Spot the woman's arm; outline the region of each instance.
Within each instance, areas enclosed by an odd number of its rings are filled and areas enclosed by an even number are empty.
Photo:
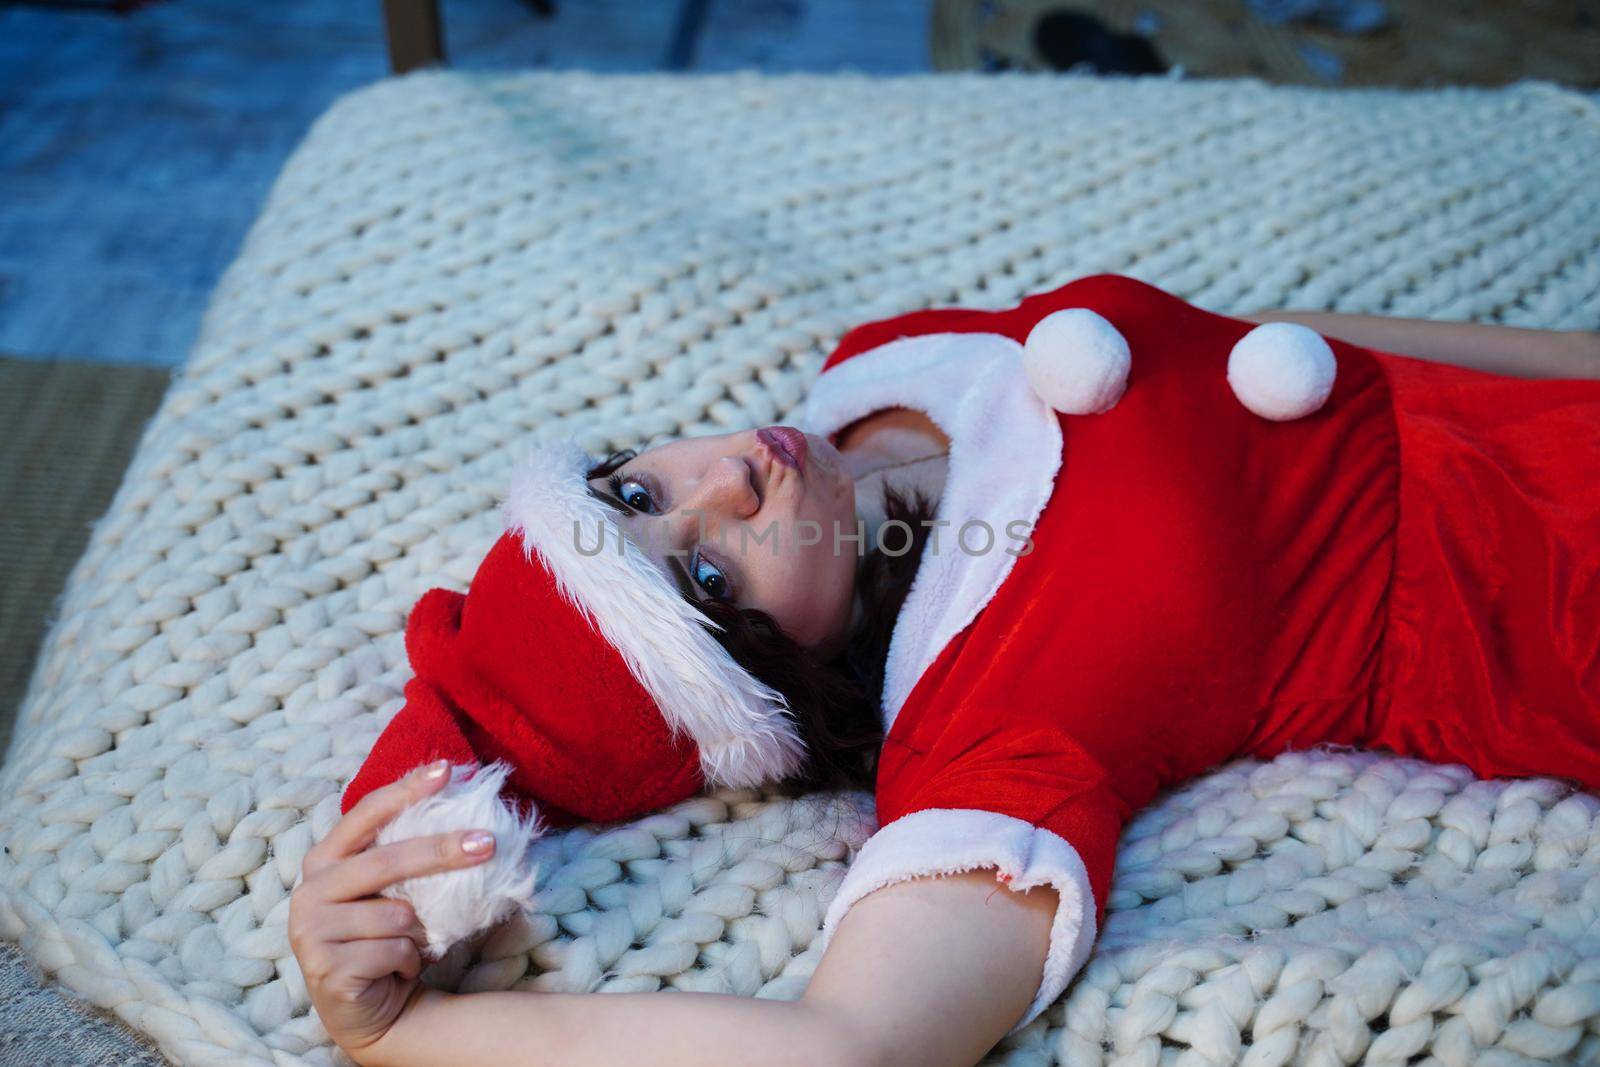
[[[1024,1015],[1039,984],[1059,895],[1047,885],[1016,893],[997,882],[992,868],[894,883],[860,898],[841,921],[802,999],[790,1002],[710,993],[556,994],[509,992],[456,995],[423,989],[381,1039],[356,1053],[361,1064],[417,1065],[470,1062],[540,1065],[546,1067],[671,1067],[717,1063],[854,1067],[972,1067]]]
[[[658,1067],[725,1061],[758,1067],[794,1064],[971,1066],[1024,1017],[1039,986],[1060,896],[1049,885],[1016,892],[996,881],[994,868],[893,882],[858,898],[840,921],[803,998],[794,1002],[689,992],[587,995],[515,992],[450,995],[418,984],[424,935],[408,905],[378,896],[389,884],[482,862],[493,852],[493,836],[480,848],[476,833],[449,833],[372,847],[378,831],[399,811],[443,788],[449,766],[440,760],[364,797],[305,857],[304,877],[291,896],[289,936],[314,1006],[330,1035],[361,1065],[502,1063],[565,1067]]]
[[[1317,311],[1287,311],[1265,310],[1237,317],[1253,322],[1288,321],[1302,324],[1326,336],[1386,352],[1513,377],[1588,379],[1600,379],[1600,333],[1578,330],[1553,330]]]

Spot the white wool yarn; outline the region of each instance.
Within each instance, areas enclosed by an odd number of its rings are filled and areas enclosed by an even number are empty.
[[[19,711],[0,794],[0,930],[52,979],[140,1029],[183,1065],[279,1067],[344,1064],[311,1007],[285,927],[304,852],[339,820],[339,796],[405,698],[405,614],[430,586],[465,589],[501,527],[495,508],[521,441],[574,434],[592,452],[787,420],[843,331],[870,319],[938,305],[994,309],[1088,273],[1120,271],[1221,313],[1289,306],[1579,330],[1600,321],[1600,127],[1592,101],[1550,85],[1343,92],[1228,80],[1060,78],[1012,73],[908,77],[423,72],[380,82],[334,104],[288,163],[211,303],[198,338],[67,584]],[[1291,754],[1267,764],[1223,769],[1154,804],[1124,836],[1103,942],[1060,1002],[990,1057],[990,1064],[1277,1064],[1595,1062],[1600,1053],[1600,823],[1594,798],[1522,782],[1470,783],[1455,768]],[[450,988],[581,992],[697,989],[794,999],[817,964],[823,914],[870,827],[870,796],[725,789],[622,825],[551,831],[530,847],[540,875],[532,908],[431,967],[429,981]]]
[[[1337,371],[1335,355],[1326,340],[1314,330],[1294,322],[1269,322],[1257,326],[1241,337],[1230,352],[1226,375],[1233,392],[1247,409],[1268,420],[1285,421],[1304,417],[1319,409],[1331,394]]]
[[[1056,411],[1080,415],[1102,413],[1112,408],[1124,393],[1131,368],[1131,352],[1126,339],[1106,318],[1088,308],[1063,308],[1044,317],[1030,331],[1025,341],[1023,363],[1026,376],[1035,393]]]
[[[380,845],[447,832],[480,829],[494,834],[495,848],[492,858],[470,866],[407,880],[384,889],[383,895],[409,902],[425,930],[429,957],[440,958],[452,945],[501,922],[532,903],[537,871],[528,848],[543,831],[536,812],[524,818],[499,796],[511,767],[499,761],[486,766],[453,764],[450,783],[436,793],[408,807],[381,829],[375,841]]]

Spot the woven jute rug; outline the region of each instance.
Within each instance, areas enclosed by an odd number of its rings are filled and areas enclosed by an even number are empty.
[[[12,718],[23,697],[30,670],[67,577],[86,546],[91,528],[110,502],[147,421],[154,414],[171,376],[162,369],[71,360],[34,361],[0,355],[0,556],[0,754],[10,739]]]
[[[783,419],[844,329],[862,320],[943,303],[996,308],[1084,273],[1121,271],[1224,313],[1285,305],[1571,328],[1600,322],[1600,120],[1593,103],[1544,83],[1485,90],[1337,92],[1223,82],[961,75],[898,78],[424,73],[382,83],[345,98],[317,123],[280,177],[70,580],[27,692],[0,792],[0,932],[62,984],[116,1013],[185,1064],[333,1063],[285,936],[287,905],[305,850],[337,819],[338,793],[402,698],[406,611],[432,585],[464,589],[498,531],[495,507],[519,441],[564,431],[594,450]],[[1231,764],[1159,799],[1126,832],[1107,925],[1090,963],[1058,1004],[992,1054],[991,1063],[1516,1063],[1600,1058],[1600,800],[1550,780],[1478,782],[1463,770],[1370,753],[1316,752]],[[709,794],[624,826],[586,827],[541,839],[539,907],[429,974],[455,988],[605,991],[675,988],[794,998],[816,965],[822,913],[872,823],[865,795]]]
[[[0,607],[0,753],[10,740],[13,715],[22,699],[30,671],[71,569],[82,553],[94,523],[105,513],[149,417],[154,413],[171,378],[166,370],[65,359],[39,361],[0,356]],[[0,1067],[62,1063],[124,1065],[165,1062],[114,1020],[39,985],[33,970],[11,945],[0,945]]]

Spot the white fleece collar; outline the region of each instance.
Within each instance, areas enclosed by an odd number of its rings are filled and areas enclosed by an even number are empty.
[[[1020,543],[1008,535],[1008,524],[1022,522],[1023,537],[1029,535],[1052,491],[1063,452],[1059,418],[1031,389],[1022,368],[1023,347],[1004,335],[989,333],[943,333],[905,337],[851,357],[819,377],[800,414],[802,428],[826,436],[865,416],[893,406],[922,411],[950,438],[951,446],[944,491],[934,513],[940,552],[928,544],[891,636],[881,703],[887,730],[924,671],[992,598],[1012,569]],[[957,532],[972,519],[988,524],[995,541],[989,551],[971,555],[957,544]],[[976,552],[985,541],[981,528],[971,528],[966,544]]]

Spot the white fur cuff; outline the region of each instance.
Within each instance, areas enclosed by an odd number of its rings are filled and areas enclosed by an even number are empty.
[[[1049,883],[1059,891],[1060,903],[1051,929],[1050,943],[1041,981],[1031,1006],[1007,1035],[1025,1027],[1056,1000],[1088,957],[1096,936],[1095,905],[1086,870],[1076,850],[1057,834],[1015,818],[991,812],[967,809],[928,809],[902,817],[881,828],[864,845],[827,910],[823,930],[824,945],[854,902],[882,887],[920,875],[946,875],[989,866],[996,867],[1001,880],[1014,892]]]
[[[485,767],[454,765],[450,785],[403,811],[377,834],[377,845],[452,831],[483,829],[495,834],[495,852],[490,859],[469,867],[407,880],[384,889],[382,895],[410,902],[427,935],[429,957],[438,959],[454,944],[496,924],[532,904],[536,872],[528,858],[529,845],[543,832],[535,813],[525,820],[498,797],[510,768],[498,762]]]

